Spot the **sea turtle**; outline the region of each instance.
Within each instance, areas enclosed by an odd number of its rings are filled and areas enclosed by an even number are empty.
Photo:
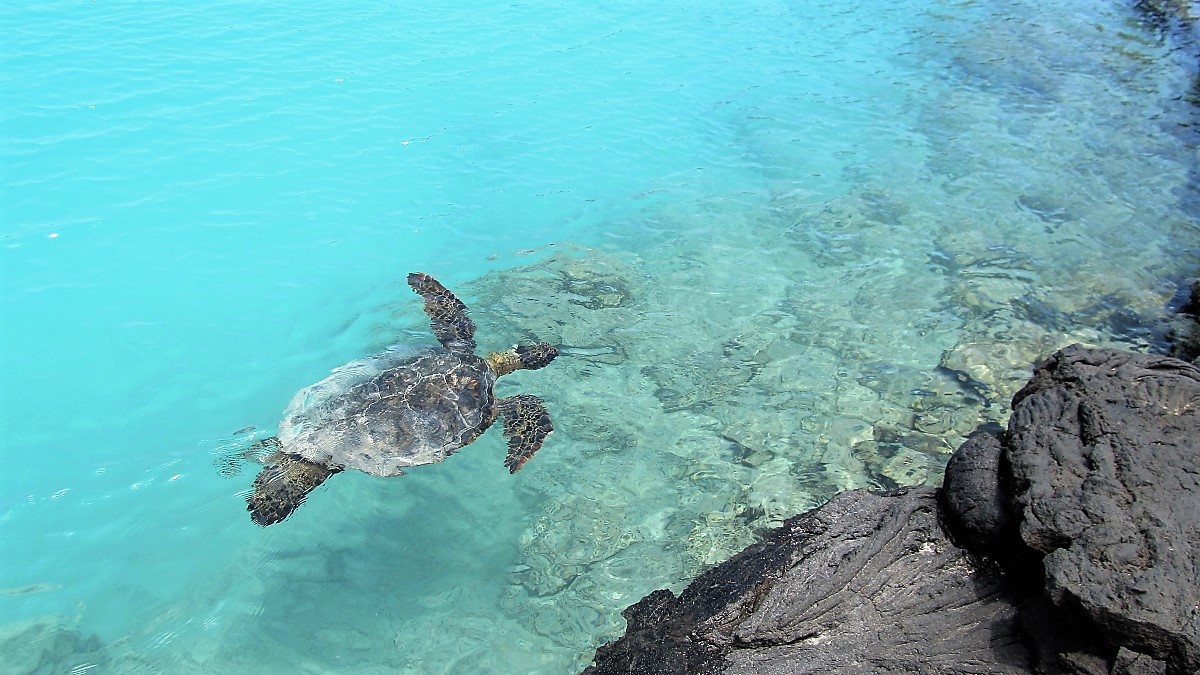
[[[259,442],[260,447],[273,448],[247,499],[252,521],[265,527],[287,518],[313,489],[338,472],[351,468],[378,476],[399,476],[404,468],[438,462],[479,437],[499,416],[503,421],[503,434],[508,438],[507,469],[514,474],[533,456],[553,427],[541,398],[525,394],[497,399],[492,389],[497,378],[520,369],[539,369],[549,364],[559,352],[547,343],[516,347],[481,358],[475,354],[474,327],[463,303],[433,277],[423,273],[408,274],[408,283],[424,300],[424,308],[440,347],[396,349],[339,368],[328,378],[298,392],[284,414],[277,436]]]

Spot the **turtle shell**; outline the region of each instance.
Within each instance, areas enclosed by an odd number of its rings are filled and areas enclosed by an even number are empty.
[[[453,353],[439,347],[424,349],[395,349],[335,369],[329,377],[298,392],[283,416],[278,435],[282,450],[319,464],[359,470],[377,476],[400,476],[404,467],[440,462],[455,450],[472,442],[492,424],[496,416],[493,386],[497,376],[484,360],[472,354]]]

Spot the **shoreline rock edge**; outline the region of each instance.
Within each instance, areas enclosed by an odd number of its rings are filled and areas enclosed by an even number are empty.
[[[990,673],[1185,674],[1200,672],[1200,367],[1174,358],[1071,345],[1038,364],[1030,381],[1015,397],[1008,428],[980,428],[951,457],[942,488],[911,488],[883,494],[860,491],[845,492],[821,507],[793,517],[726,562],[705,572],[678,595],[658,590],[626,609],[627,633],[599,650],[586,675],[684,673]]]

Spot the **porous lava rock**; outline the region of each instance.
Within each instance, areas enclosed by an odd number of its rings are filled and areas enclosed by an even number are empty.
[[[1188,673],[1200,673],[1200,369],[1174,358],[1072,346],[1060,351],[1038,367],[1032,380],[1015,396],[1006,447],[1014,485],[1013,506],[1019,510],[1021,540],[1044,556],[1046,592],[1057,606],[1079,606],[1113,643],[1162,659]]]
[[[1004,430],[997,426],[982,428],[971,434],[950,458],[945,473],[941,498],[946,507],[944,513],[953,530],[959,537],[958,543],[975,551],[1001,557],[1011,554],[1018,535],[1017,522],[1011,506],[1011,481],[1004,481],[1000,477],[1008,475],[1007,468],[1001,470],[1001,464],[1006,462],[1003,444]]]

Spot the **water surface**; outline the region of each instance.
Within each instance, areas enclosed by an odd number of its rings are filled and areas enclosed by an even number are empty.
[[[488,2],[367,4],[351,9],[306,3],[52,3],[0,9],[0,308],[0,438],[5,467],[0,483],[0,660],[10,672],[573,673],[624,627],[619,611],[656,587],[674,588],[753,541],[756,533],[845,489],[938,482],[947,455],[977,423],[1002,420],[1033,359],[1076,341],[1146,350],[1158,341],[1179,281],[1199,267],[1188,57],[1121,3],[937,2]],[[564,352],[549,369],[504,378],[499,391],[543,396],[557,426],[543,450],[515,477],[503,471],[504,441],[496,429],[446,462],[394,479],[338,474],[288,521],[264,530],[249,522],[242,497],[257,467],[227,479],[213,466],[247,425],[270,431],[293,393],[339,365],[398,343],[431,341],[419,301],[403,283],[409,270],[431,272],[468,302],[484,350],[543,338]]]

